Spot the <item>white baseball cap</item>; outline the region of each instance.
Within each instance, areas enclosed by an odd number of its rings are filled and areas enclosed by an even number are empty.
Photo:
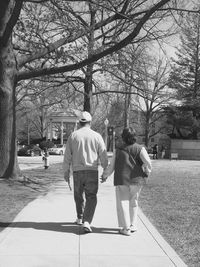
[[[85,112],[82,112],[79,118],[79,121],[82,122],[91,122],[92,120],[92,118],[89,112],[83,111]]]

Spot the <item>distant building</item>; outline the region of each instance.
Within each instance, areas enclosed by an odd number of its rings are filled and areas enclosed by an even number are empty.
[[[47,140],[53,141],[51,140],[56,139],[60,139],[60,143],[63,144],[65,140],[66,143],[68,137],[75,128],[76,130],[78,119],[78,117],[76,113],[72,111],[64,111],[60,110],[62,111],[58,111],[50,113],[48,117],[48,124],[46,136]]]

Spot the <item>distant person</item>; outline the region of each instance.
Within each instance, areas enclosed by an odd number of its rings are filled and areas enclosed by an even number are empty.
[[[158,159],[158,146],[156,143],[153,147],[153,159]]]
[[[91,225],[92,220],[95,212],[97,201],[98,183],[98,164],[100,159],[101,164],[104,169],[107,167],[108,163],[107,153],[106,149],[105,144],[101,135],[90,128],[92,119],[90,113],[83,111],[79,119],[80,128],[72,133],[68,139],[65,152],[63,165],[64,171],[64,177],[66,181],[70,184],[70,167],[72,167],[73,174],[74,192],[74,198],[76,206],[77,218],[76,223],[79,225],[83,224],[83,228],[86,233],[92,232]],[[85,194],[85,200],[83,199]]]
[[[151,171],[152,168],[151,161],[145,147],[136,143],[136,134],[134,129],[130,128],[125,128],[122,133],[123,145],[114,151],[114,154],[110,164],[107,169],[103,172],[102,177],[102,182],[106,181],[107,177],[111,175],[114,170],[114,184],[116,191],[116,203],[118,220],[118,224],[120,228],[119,233],[125,235],[129,236],[133,232],[137,230],[138,201],[139,196],[143,185],[146,183],[146,179]]]
[[[165,153],[166,149],[164,145],[162,145],[161,150],[161,158],[163,159],[165,157]]]

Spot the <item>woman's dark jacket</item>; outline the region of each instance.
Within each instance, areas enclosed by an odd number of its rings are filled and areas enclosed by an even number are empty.
[[[146,181],[145,177],[147,177],[146,173],[143,171],[142,167],[143,163],[140,157],[140,153],[143,146],[136,143],[132,145],[124,146],[116,150],[115,166],[114,179],[114,184],[115,186],[120,185],[143,184],[147,182]]]

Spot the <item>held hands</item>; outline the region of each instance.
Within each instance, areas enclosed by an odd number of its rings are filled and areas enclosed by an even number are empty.
[[[71,188],[70,179],[68,182],[68,186],[70,190],[71,192],[72,190],[72,186]]]
[[[100,178],[101,183],[102,183],[106,182],[107,178],[108,177],[104,177],[103,174]]]

